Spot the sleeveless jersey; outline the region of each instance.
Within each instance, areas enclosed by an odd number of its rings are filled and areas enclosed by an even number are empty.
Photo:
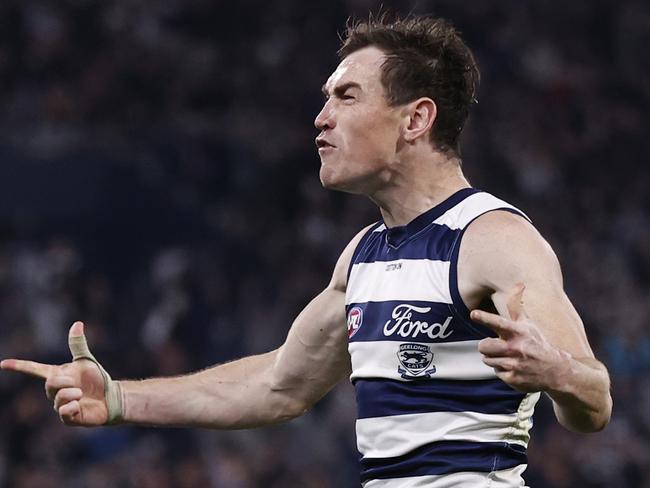
[[[386,228],[380,221],[366,233],[355,250],[350,267],[346,295],[346,306],[352,371],[351,380],[355,388],[358,406],[356,430],[361,469],[361,482],[365,488],[517,487],[525,485],[521,475],[526,468],[526,451],[534,406],[541,393],[526,394],[516,391],[498,378],[493,369],[483,363],[477,344],[483,338],[496,336],[489,329],[470,320],[469,311],[461,299],[457,284],[457,260],[463,232],[474,219],[489,211],[506,210],[528,219],[521,211],[490,194],[473,189],[463,189],[403,227]]]

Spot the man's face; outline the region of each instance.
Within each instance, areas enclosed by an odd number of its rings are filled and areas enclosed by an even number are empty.
[[[315,120],[315,126],[321,131],[316,140],[321,161],[320,178],[324,187],[356,193],[371,193],[379,187],[386,176],[389,165],[395,160],[400,131],[400,107],[389,107],[385,97],[385,90],[380,81],[381,65],[385,58],[384,53],[375,47],[367,47],[351,54],[342,61],[323,87],[326,98],[325,104]]]

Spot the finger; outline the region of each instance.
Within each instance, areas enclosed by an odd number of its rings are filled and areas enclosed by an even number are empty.
[[[54,401],[54,407],[55,411],[59,411],[60,407],[66,404],[76,400],[76,401],[80,400],[83,395],[81,388],[63,388],[57,392]]]
[[[93,357],[88,347],[84,332],[84,323],[77,321],[71,327],[69,331],[68,342],[69,347],[73,360],[81,359],[84,358],[89,359]]]
[[[507,342],[501,339],[493,338],[487,338],[480,341],[478,345],[478,351],[483,355],[492,357],[497,356],[505,356],[509,354],[509,347]]]
[[[80,413],[80,404],[78,400],[74,400],[62,406],[58,409],[59,418],[60,416],[61,421],[67,425],[75,424],[75,419]]]
[[[507,304],[507,309],[509,313],[511,319],[515,321],[521,318],[527,318],[527,315],[524,309],[523,299],[523,295],[525,288],[525,283],[517,283],[515,292],[508,298]]]
[[[75,382],[73,378],[68,376],[60,375],[54,375],[48,377],[45,383],[45,389],[48,399],[52,400],[60,389],[64,388],[75,387]]]
[[[2,369],[26,374],[44,379],[48,377],[56,366],[26,360],[8,359],[0,362],[0,366]]]
[[[515,333],[517,329],[514,322],[499,315],[479,310],[473,310],[470,315],[470,318],[474,321],[486,326],[499,335],[500,337],[509,336]]]
[[[517,360],[513,358],[505,357],[487,357],[483,356],[482,360],[485,364],[493,368],[498,372],[502,372],[511,371],[515,370],[517,366]]]

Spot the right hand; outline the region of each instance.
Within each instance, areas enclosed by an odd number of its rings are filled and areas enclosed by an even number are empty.
[[[64,424],[78,426],[98,426],[119,421],[122,416],[122,402],[119,382],[112,380],[90,352],[84,334],[84,326],[82,322],[75,322],[71,327],[69,333],[69,345],[72,356],[72,362],[61,365],[54,365],[15,359],[3,360],[0,364],[1,369],[23,373],[45,379],[45,388],[47,397],[54,402],[54,409]]]

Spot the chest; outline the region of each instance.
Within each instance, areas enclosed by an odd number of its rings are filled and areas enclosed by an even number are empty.
[[[446,235],[430,234],[396,248],[383,242],[380,236],[368,245],[353,264],[349,276],[346,296],[347,322],[350,341],[409,341],[427,343],[460,341],[475,338],[473,330],[469,330],[456,320],[454,313],[454,302],[451,289],[451,264],[449,257],[453,243]]]

